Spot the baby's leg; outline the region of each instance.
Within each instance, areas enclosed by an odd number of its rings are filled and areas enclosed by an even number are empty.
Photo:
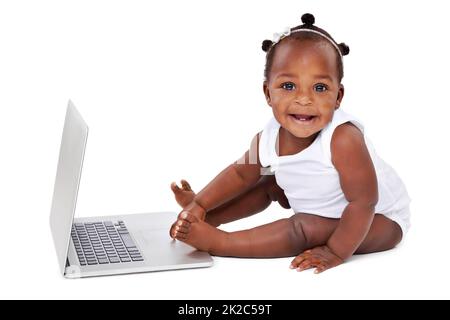
[[[283,219],[251,229],[229,233],[216,228],[201,220],[192,215],[183,213],[184,219],[177,222],[175,238],[188,244],[202,251],[205,251],[218,256],[249,257],[284,257],[296,255],[304,250],[305,246],[304,237],[300,230],[297,230],[294,219]]]
[[[219,256],[252,257],[283,257],[297,255],[308,249],[325,244],[338,225],[339,219],[326,218],[314,215],[298,213],[289,218],[276,221],[271,223],[247,230],[228,233],[213,227],[191,215],[185,215],[185,219],[178,222],[176,238],[198,249]],[[382,215],[376,214],[368,234],[358,249],[356,253],[367,253],[387,250],[396,246],[401,239],[401,229],[396,223]]]
[[[271,175],[264,175],[260,179],[253,187],[237,197],[222,205],[207,212],[206,218],[206,222],[214,226],[217,226],[253,215],[266,209],[273,201],[277,201],[282,207],[288,209],[290,206],[284,192],[276,183],[275,176]]]
[[[288,209],[290,206],[284,192],[276,183],[274,175],[263,175],[256,184],[242,194],[218,207],[207,211],[206,222],[214,226],[217,226],[253,215],[262,211],[270,205],[272,201],[276,201],[284,208]],[[181,188],[174,183],[172,183],[171,187],[177,201],[183,209],[186,206],[194,199],[195,195],[187,181],[182,179]]]
[[[393,248],[402,241],[403,233],[400,227],[397,223],[392,220],[381,214],[376,214],[373,221],[370,229],[366,237],[359,247],[356,251],[356,254],[361,254],[370,253],[388,250]]]

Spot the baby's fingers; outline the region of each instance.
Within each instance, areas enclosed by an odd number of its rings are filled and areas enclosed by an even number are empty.
[[[319,274],[317,273],[322,273],[322,272],[327,270],[331,268],[329,265],[326,265],[321,263],[321,264],[318,265],[314,271],[314,273]]]
[[[314,273],[320,273],[327,270],[335,267],[341,264],[342,264],[342,260],[336,259],[334,260],[327,260],[323,261],[316,266],[316,271],[315,269]]]
[[[327,270],[335,267],[343,263],[342,262],[341,260],[335,260],[333,261],[327,260],[325,261],[321,261],[316,267],[316,271],[315,269],[314,273],[320,273]]]
[[[309,259],[304,260],[297,268],[297,271],[303,271],[311,268],[315,266],[313,262]]]
[[[292,260],[290,267],[292,269],[296,269],[301,263],[307,259],[307,255],[303,253],[303,254],[298,255],[297,257]]]

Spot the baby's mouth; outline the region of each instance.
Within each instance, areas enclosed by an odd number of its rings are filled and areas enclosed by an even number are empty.
[[[299,114],[290,114],[288,115],[294,118],[294,119],[298,121],[305,122],[305,123],[311,121],[318,116],[313,115]]]

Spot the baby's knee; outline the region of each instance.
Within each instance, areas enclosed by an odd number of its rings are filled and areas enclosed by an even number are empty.
[[[305,230],[304,222],[300,215],[297,214],[292,216],[287,220],[290,222],[291,234],[292,243],[295,245],[295,248],[298,253],[302,252],[307,249],[308,243],[306,235]]]

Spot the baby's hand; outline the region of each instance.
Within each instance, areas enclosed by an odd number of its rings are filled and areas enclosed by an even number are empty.
[[[327,246],[321,246],[305,251],[296,257],[291,263],[290,268],[300,271],[306,270],[312,268],[316,268],[314,272],[319,273],[343,263],[343,260],[332,252]]]

